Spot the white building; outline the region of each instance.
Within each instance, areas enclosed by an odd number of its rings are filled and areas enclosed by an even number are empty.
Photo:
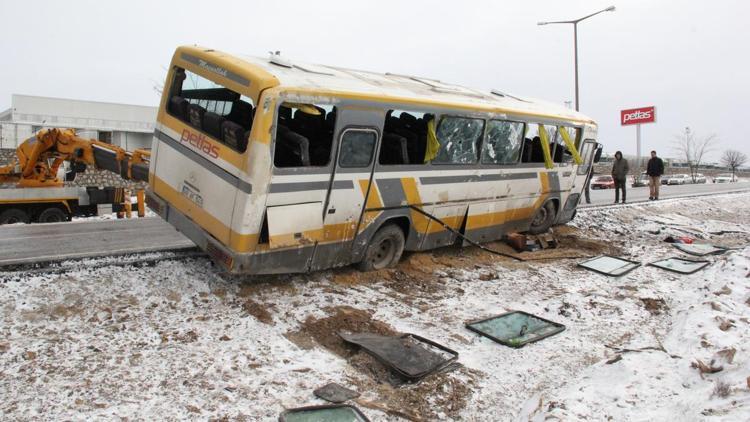
[[[21,143],[42,128],[55,127],[76,129],[79,136],[96,139],[131,150],[138,148],[150,148],[157,111],[157,107],[89,101],[12,94],[11,108],[0,112],[0,149],[14,149]]]

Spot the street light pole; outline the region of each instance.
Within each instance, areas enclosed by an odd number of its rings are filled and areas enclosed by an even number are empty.
[[[579,86],[578,63],[577,31],[577,25],[582,21],[604,12],[610,12],[615,11],[615,6],[611,6],[607,8],[588,15],[578,19],[565,21],[548,21],[538,22],[539,26],[551,24],[572,24],[574,31],[574,55],[575,77],[575,97],[576,111],[579,111]]]
[[[579,84],[578,63],[578,59],[577,36],[577,26],[578,22],[574,22],[573,26],[574,30],[574,62],[575,72],[574,70],[575,76],[575,110],[579,112]]]

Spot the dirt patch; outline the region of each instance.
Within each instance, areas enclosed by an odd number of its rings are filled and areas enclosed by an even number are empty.
[[[319,319],[309,316],[303,324],[302,328],[296,333],[287,333],[287,339],[298,339],[309,337],[321,346],[342,357],[348,358],[357,353],[357,349],[343,341],[338,335],[338,331],[367,332],[390,336],[397,335],[397,331],[385,323],[372,319],[372,312],[347,306],[329,307],[323,309],[331,316]]]
[[[463,367],[459,367],[451,372],[441,372],[429,376],[417,384],[405,383],[372,356],[345,342],[338,335],[338,331],[369,332],[390,336],[399,335],[397,331],[387,324],[373,319],[372,312],[347,306],[324,308],[329,316],[317,319],[309,316],[298,331],[286,333],[285,337],[303,349],[309,349],[317,344],[346,359],[359,375],[351,378],[351,383],[358,386],[358,391],[374,393],[378,399],[369,402],[381,411],[393,410],[393,414],[409,415],[421,420],[435,420],[441,412],[450,418],[457,417],[471,397],[472,390],[477,374]]]
[[[231,283],[239,284],[237,295],[242,298],[253,297],[259,297],[267,293],[272,294],[278,294],[280,293],[292,296],[298,293],[298,289],[292,281],[293,275],[282,275],[254,276],[250,279],[240,276],[225,275],[222,277]]]
[[[376,395],[376,400],[369,400],[369,405],[364,406],[378,409],[399,416],[414,420],[426,421],[446,418],[456,420],[471,398],[477,380],[480,375],[476,372],[463,367],[459,367],[450,372],[440,372],[427,377],[417,384],[405,384],[395,387],[390,383],[374,381],[378,378],[391,376],[387,374],[380,374],[377,368],[377,361],[368,355],[358,354],[356,359],[352,363],[358,367],[363,367],[371,377],[350,380],[362,392],[372,392]]]
[[[664,299],[658,298],[657,299],[651,298],[640,298],[646,310],[647,310],[653,315],[659,315],[663,312],[668,309],[668,308]]]
[[[272,314],[269,312],[268,307],[273,307],[266,304],[262,304],[255,301],[251,299],[247,299],[242,305],[244,310],[257,319],[261,322],[269,325],[273,325],[274,323]]]

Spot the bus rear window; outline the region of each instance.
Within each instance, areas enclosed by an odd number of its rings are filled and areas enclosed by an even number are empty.
[[[220,142],[241,153],[246,150],[255,111],[252,100],[236,92],[182,68],[178,68],[175,73],[175,77],[172,84],[167,109],[168,113]]]

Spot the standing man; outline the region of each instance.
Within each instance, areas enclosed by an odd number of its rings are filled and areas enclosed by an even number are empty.
[[[650,195],[649,200],[659,200],[659,190],[661,182],[660,179],[664,172],[664,167],[663,160],[657,156],[656,151],[651,151],[651,157],[647,164],[647,174],[649,178]]]
[[[626,203],[626,180],[629,170],[629,166],[627,160],[623,158],[622,153],[618,150],[615,154],[615,159],[613,165],[611,174],[614,180],[615,190],[615,203],[619,203],[620,190],[622,190],[622,203]]]

